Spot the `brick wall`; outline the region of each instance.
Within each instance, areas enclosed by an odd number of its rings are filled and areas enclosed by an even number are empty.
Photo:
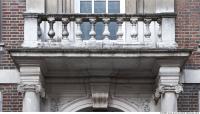
[[[17,85],[15,84],[0,84],[0,91],[2,91],[3,97],[3,112],[18,112],[22,111],[22,94],[18,92],[17,91]]]
[[[193,48],[197,49],[198,45],[199,43],[200,45],[200,0],[176,0],[176,11],[177,15],[176,24],[176,40],[179,46],[179,48]],[[195,51],[191,57],[190,58],[185,67],[185,68],[190,69],[199,69],[200,67],[200,52]]]
[[[200,44],[200,0],[176,0],[176,11],[177,15],[176,24],[176,40],[179,46],[179,48],[193,48],[197,49],[198,48],[198,44]],[[200,89],[200,84],[184,84],[184,91],[180,96],[178,100],[178,111],[187,112],[192,112],[196,111],[197,112],[199,111],[198,106],[199,108],[198,97],[198,92]],[[188,61],[185,66],[185,68],[190,69],[200,69],[200,52],[196,51],[194,51],[192,55]]]
[[[6,51],[7,49],[16,48],[20,46],[23,40],[23,34],[24,28],[23,30],[24,24],[22,13],[25,11],[26,5],[26,0],[2,0],[2,40],[5,44]],[[15,67],[8,52],[5,52],[4,56],[3,54],[2,62],[0,65],[0,69],[14,69]]]
[[[178,99],[178,111],[183,112],[199,112],[199,104],[198,93],[200,89],[200,84],[184,84],[184,90],[180,95]]]
[[[23,40],[23,33],[24,21],[22,14],[25,10],[26,0],[2,0],[2,40],[5,44],[6,51],[7,49],[16,48],[20,46]],[[3,97],[3,111],[6,112],[15,112],[22,111],[22,96],[21,94],[17,92],[17,85],[15,84],[0,84],[0,91],[2,91]],[[5,52],[5,53],[0,64],[0,69],[14,69],[15,67],[8,52]]]

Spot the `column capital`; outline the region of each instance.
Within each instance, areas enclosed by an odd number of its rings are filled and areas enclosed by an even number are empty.
[[[41,85],[37,84],[21,84],[19,85],[18,85],[17,89],[18,91],[23,93],[26,92],[34,92],[38,93],[42,92],[43,89],[42,89]]]
[[[162,96],[161,95],[166,93],[167,92],[175,92],[173,93],[178,94],[182,92],[183,90],[182,84],[178,84],[176,85],[160,85],[156,90],[154,94],[154,100],[157,100],[155,101],[160,100],[158,99]]]
[[[176,92],[174,93],[178,94],[183,91],[183,88],[181,84],[177,84],[179,85],[161,85],[159,88],[160,93],[165,94],[163,93],[170,92]]]
[[[167,92],[176,92],[174,93],[178,94],[183,91],[183,87],[182,84],[179,84],[175,85],[161,85],[158,89],[159,92],[163,94]]]

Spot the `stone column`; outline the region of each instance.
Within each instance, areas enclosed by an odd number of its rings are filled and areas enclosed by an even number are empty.
[[[177,102],[178,94],[183,90],[181,85],[179,84],[175,86],[165,85],[166,86],[161,86],[159,92],[160,90],[161,96],[161,112],[177,112]]]
[[[20,85],[18,88],[19,91],[23,92],[24,96],[23,101],[23,112],[40,112],[40,98],[41,86],[39,85],[33,85],[23,84],[25,85]]]
[[[20,78],[21,82],[19,86],[18,87],[18,91],[22,93],[23,95],[23,112],[40,112],[40,97],[44,97],[44,89],[42,88],[44,85],[44,83],[43,76],[42,76],[39,64],[33,64],[29,66],[21,66],[20,69]]]
[[[156,90],[155,97],[158,101],[160,97],[161,99],[161,112],[177,112],[177,101],[178,95],[183,89],[181,84],[179,83],[180,69],[179,67],[161,67],[159,71],[158,84],[158,88]]]

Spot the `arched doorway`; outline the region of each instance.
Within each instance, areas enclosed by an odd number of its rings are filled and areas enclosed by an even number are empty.
[[[139,108],[134,104],[131,103],[126,100],[119,98],[112,98],[109,102],[108,109],[104,110],[93,110],[92,107],[93,103],[92,105],[92,100],[88,98],[83,98],[75,100],[68,104],[67,104],[60,108],[59,112],[94,112],[92,111],[97,112],[139,112]]]

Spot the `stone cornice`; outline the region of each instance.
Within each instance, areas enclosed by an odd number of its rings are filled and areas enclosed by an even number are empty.
[[[101,52],[106,53],[115,52],[128,53],[126,52],[131,53],[181,53],[185,52],[187,53],[191,53],[195,50],[191,48],[192,49],[150,49],[152,48],[145,49],[127,48],[114,47],[107,49],[103,49],[102,47],[102,49],[80,48],[65,48],[67,49],[61,48],[39,48],[41,49],[37,48],[26,48],[10,49],[9,52],[12,53],[21,52],[38,53],[42,52],[43,53],[70,53],[68,52],[73,53],[71,52],[80,53],[88,52],[95,53],[100,53],[98,52],[103,53]]]

